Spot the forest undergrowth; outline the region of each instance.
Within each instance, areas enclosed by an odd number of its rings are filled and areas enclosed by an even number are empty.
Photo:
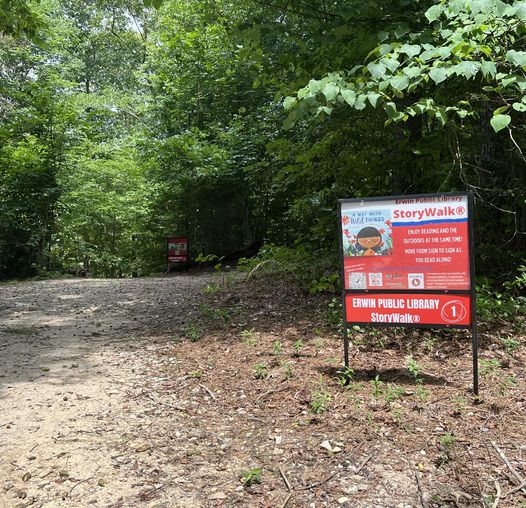
[[[327,296],[300,290],[293,274],[271,277],[247,272],[243,277],[218,275],[217,283],[208,284],[200,309],[202,318],[187,325],[182,338],[177,338],[171,354],[182,360],[178,368],[215,395],[204,419],[222,436],[225,422],[235,429],[233,439],[240,439],[235,460],[245,465],[238,472],[239,488],[224,492],[224,506],[401,506],[525,506],[526,497],[524,453],[526,329],[525,314],[501,317],[497,308],[490,319],[479,322],[480,398],[471,393],[472,369],[471,336],[465,331],[351,328],[350,367],[342,367],[343,346],[335,307]]]

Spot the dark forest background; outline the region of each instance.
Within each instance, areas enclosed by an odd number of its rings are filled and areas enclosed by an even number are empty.
[[[133,0],[95,2],[78,0],[2,0],[0,20],[0,278],[25,277],[48,273],[74,273],[85,266],[93,276],[125,276],[165,271],[165,236],[175,234],[189,236],[192,256],[213,254],[220,257],[250,246],[265,245],[261,256],[285,260],[305,268],[318,289],[337,271],[337,234],[336,203],[338,198],[471,190],[474,194],[477,268],[481,285],[520,289],[526,253],[525,66],[526,3],[477,0],[468,2],[315,0],[166,0],[161,3]]]

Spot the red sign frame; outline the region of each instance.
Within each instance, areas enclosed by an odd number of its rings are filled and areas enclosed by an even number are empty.
[[[344,331],[345,365],[349,365],[348,325],[391,326],[402,327],[471,329],[473,338],[473,391],[478,395],[478,345],[476,331],[476,303],[473,240],[473,195],[467,191],[450,193],[343,199],[338,202],[339,235]]]
[[[187,237],[177,236],[173,236],[171,237],[167,237],[166,241],[167,243],[167,261],[168,265],[175,264],[188,264],[188,260],[189,244]]]

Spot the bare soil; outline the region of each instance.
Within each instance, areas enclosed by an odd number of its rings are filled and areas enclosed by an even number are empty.
[[[68,280],[0,285],[0,507],[213,507],[217,506],[276,507],[526,507],[526,458],[526,398],[524,321],[481,324],[481,399],[471,395],[471,343],[466,332],[356,329],[352,331],[350,383],[341,381],[342,342],[337,327],[329,325],[328,297],[308,295],[284,277],[236,283],[207,274],[126,280]]]

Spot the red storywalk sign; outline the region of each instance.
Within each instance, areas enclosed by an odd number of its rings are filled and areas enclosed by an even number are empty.
[[[473,202],[471,193],[454,193],[347,199],[339,200],[340,245],[343,317],[345,323],[392,326],[471,328],[475,330],[475,301],[472,216]],[[348,342],[346,337],[346,364],[348,364]],[[474,331],[474,351],[476,343],[476,335]]]
[[[167,262],[170,266],[170,264],[180,263],[187,264],[188,262],[188,237],[167,237]]]

